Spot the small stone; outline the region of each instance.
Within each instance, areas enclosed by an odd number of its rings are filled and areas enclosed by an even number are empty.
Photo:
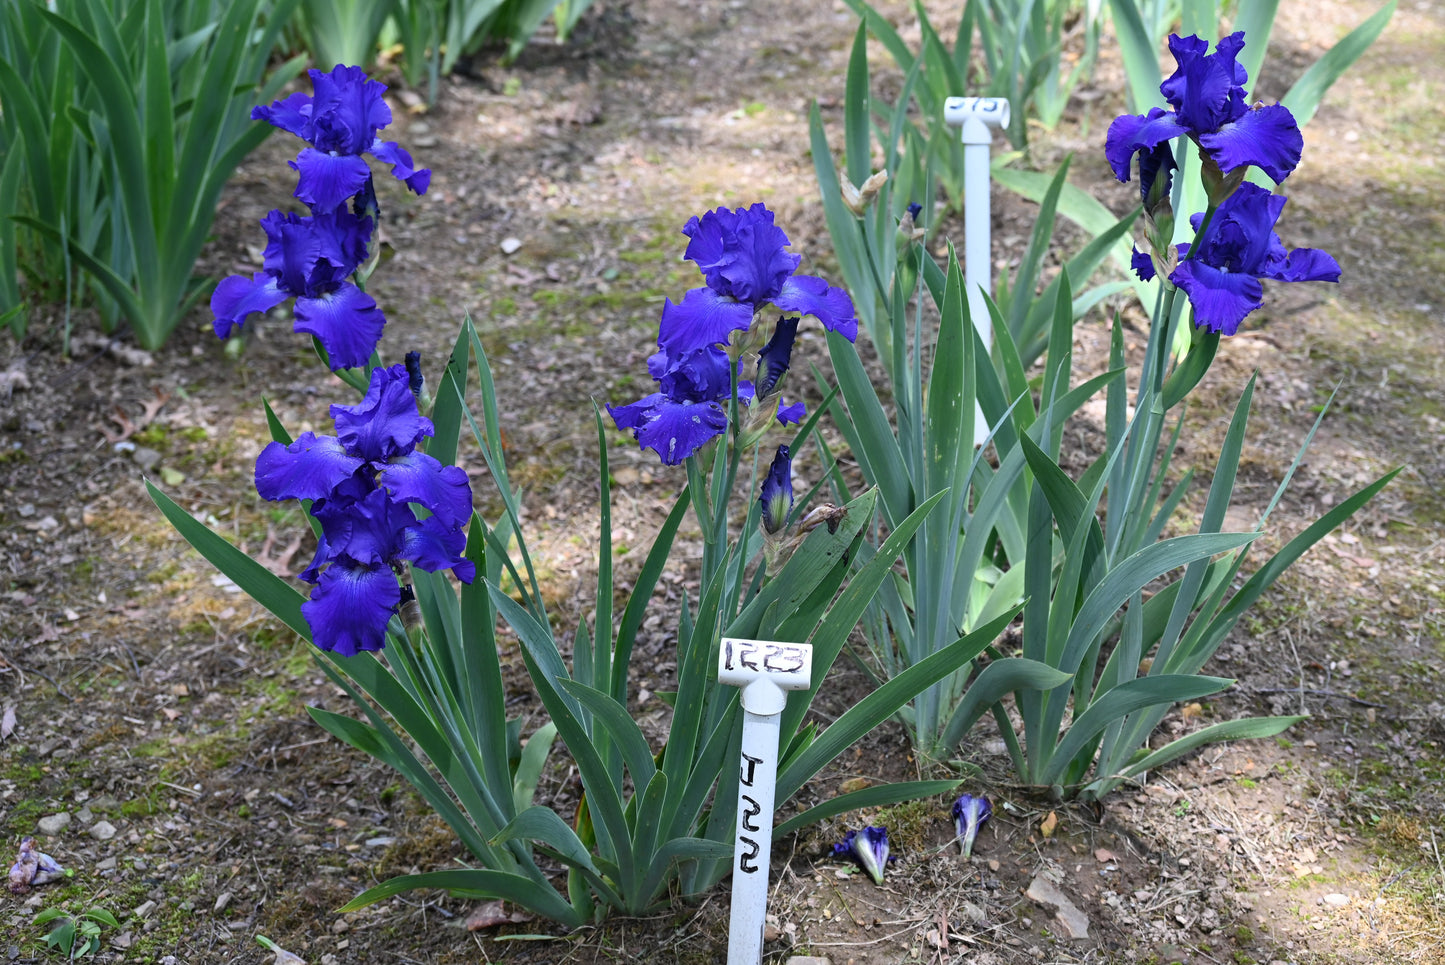
[[[522,244],[521,240],[513,236],[509,236],[500,242],[500,249],[505,255],[509,255],[513,254],[521,248]]]
[[[961,908],[962,915],[973,924],[982,924],[986,918],[986,913],[983,908],[970,902],[964,902]]]
[[[1348,905],[1350,899],[1345,894],[1339,893],[1331,893],[1325,895],[1323,898],[1324,903],[1333,907],[1339,908]]]
[[[107,821],[102,820],[93,825],[89,830],[90,835],[98,841],[107,841],[114,837],[117,832],[115,827]]]
[[[1053,907],[1056,911],[1055,918],[1065,936],[1071,939],[1084,939],[1088,937],[1088,919],[1056,885],[1041,874],[1032,881],[1026,893],[1027,897],[1040,904]]]
[[[94,813],[87,807],[82,807],[76,814],[76,818],[82,825],[90,825],[94,819]]]
[[[145,918],[156,908],[156,902],[153,900],[149,900],[136,907],[132,913],[133,916],[139,918]]]
[[[817,956],[793,956],[786,960],[785,965],[831,965],[831,960],[825,957]]]
[[[233,896],[232,892],[223,892],[217,898],[213,907],[213,913],[218,914],[224,911],[232,900]]]
[[[40,832],[50,836],[57,835],[71,823],[71,816],[69,812],[61,812],[46,816],[39,819],[37,826]]]
[[[330,930],[336,934],[343,934],[350,930],[349,923],[343,918],[333,923]]]
[[[381,836],[368,839],[364,842],[365,846],[369,848],[384,847],[389,847],[395,842],[395,838],[391,836]]]
[[[130,454],[132,460],[145,472],[150,472],[160,463],[163,457],[160,452],[149,447],[139,446]]]
[[[110,856],[95,865],[95,870],[100,871],[108,871],[115,870],[117,866],[117,860],[115,856]]]

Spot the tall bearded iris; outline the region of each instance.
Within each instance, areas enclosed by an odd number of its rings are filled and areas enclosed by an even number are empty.
[[[263,270],[248,279],[240,275],[229,276],[218,285],[211,302],[216,335],[225,339],[238,330],[251,314],[266,311],[289,298],[296,298],[294,331],[314,335],[325,348],[333,368],[365,365],[381,336],[386,320],[375,301],[349,279],[366,256],[374,222],[342,210],[305,217],[273,211],[260,221],[268,239],[263,258]]]
[[[682,232],[691,239],[684,256],[698,265],[707,284],[688,292],[679,305],[666,300],[659,328],[659,351],[649,358],[648,369],[659,390],[629,405],[607,407],[619,429],[631,430],[641,446],[655,450],[665,464],[676,465],[726,431],[734,384],[739,405],[750,406],[756,398],[768,408],[759,410],[752,428],[757,431],[772,418],[783,424],[800,422],[805,414],[802,403],[787,405],[776,391],[790,364],[791,351],[800,317],[810,315],[851,341],[856,338],[857,322],[850,297],[821,279],[794,274],[801,256],[787,252],[788,238],[773,222],[774,214],[759,202],[750,208],[718,209],[689,220]],[[757,384],[738,379],[743,348],[732,343],[734,333],[750,331],[756,314],[767,304],[783,310],[771,338],[758,355]]]
[[[1199,236],[1194,256],[1180,262],[1169,278],[1190,297],[1196,325],[1227,336],[1235,334],[1243,318],[1262,304],[1261,278],[1283,281],[1339,281],[1341,270],[1335,259],[1322,250],[1308,248],[1286,249],[1274,227],[1287,200],[1251,183],[1243,183],[1220,205]],[[1191,217],[1191,225],[1199,232],[1204,216],[1197,214]],[[1183,258],[1191,245],[1179,244],[1178,253]]]
[[[392,113],[382,96],[387,86],[369,79],[361,67],[338,66],[328,73],[310,69],[314,93],[297,92],[268,106],[258,106],[252,110],[252,119],[263,120],[304,140],[309,144],[290,165],[300,174],[295,196],[318,212],[332,211],[365,189],[372,175],[363,154],[369,154],[392,166],[392,173],[418,195],[426,193],[431,171],[414,167],[411,156],[396,143],[379,140],[378,131],[391,123]]]
[[[694,262],[704,275],[705,286],[688,291],[680,304],[665,301],[658,344],[665,350],[678,355],[710,345],[727,343],[734,332],[749,330],[758,311],[770,304],[786,313],[817,317],[826,330],[837,332],[853,342],[857,335],[857,321],[851,301],[844,290],[830,286],[821,278],[794,274],[802,256],[785,251],[789,243],[786,234],[774,224],[774,213],[758,202],[749,208],[720,208],[689,220],[682,232],[691,239],[683,257]]]
[[[1292,113],[1281,105],[1249,107],[1244,89],[1248,73],[1236,60],[1245,43],[1242,30],[1219,41],[1213,54],[1207,54],[1208,43],[1197,37],[1170,36],[1169,45],[1178,65],[1175,73],[1159,87],[1173,112],[1154,107],[1144,115],[1122,115],[1111,124],[1106,141],[1106,156],[1118,180],[1128,182],[1134,157],[1152,155],[1177,136],[1187,136],[1198,145],[1208,170],[1213,165],[1215,175],[1228,174],[1210,194],[1216,203],[1244,176],[1247,166],[1256,165],[1277,183],[1283,181],[1299,163],[1304,140]]]
[[[313,500],[310,510],[323,529],[315,558],[300,577],[316,586],[302,609],[317,647],[347,656],[384,647],[386,624],[403,601],[396,575],[407,562],[429,573],[449,569],[466,583],[475,578],[475,565],[461,556],[466,541],[463,527],[471,512],[471,491],[465,472],[454,466],[445,466],[415,447],[434,432],[432,422],[419,414],[405,365],[373,369],[367,394],[357,406],[331,406],[336,436],[319,436],[307,431],[288,446],[274,441],[263,450],[256,464],[256,487],[263,498]],[[426,512],[418,519],[416,507]]]

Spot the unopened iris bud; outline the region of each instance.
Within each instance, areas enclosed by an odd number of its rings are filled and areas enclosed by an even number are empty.
[[[842,199],[846,207],[856,216],[860,217],[876,197],[888,178],[886,170],[873,173],[860,187],[855,187],[845,177],[841,182]]]
[[[785,526],[794,502],[794,496],[791,478],[791,463],[789,446],[779,445],[767,475],[762,485],[759,499],[764,531],[770,536],[779,533]]]
[[[964,858],[970,857],[979,829],[991,816],[991,806],[986,797],[964,794],[957,799],[953,806],[952,811],[955,821],[958,841]]]
[[[759,352],[755,384],[756,396],[761,399],[769,397],[775,392],[790,366],[790,358],[800,320],[799,316],[780,316],[771,338]]]
[[[883,827],[866,826],[860,831],[849,831],[842,841],[833,845],[834,856],[851,857],[878,885],[882,885],[886,863],[895,859],[890,856],[887,829]]]
[[[909,203],[907,210],[900,220],[898,229],[899,241],[906,245],[921,242],[926,235],[925,229],[918,225],[917,221],[922,209],[921,203]]]

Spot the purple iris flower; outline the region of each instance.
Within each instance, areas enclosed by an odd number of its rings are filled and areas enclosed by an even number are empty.
[[[755,313],[768,303],[783,311],[818,317],[826,330],[838,332],[851,341],[857,337],[857,319],[848,293],[815,277],[794,274],[802,258],[786,251],[788,237],[774,222],[774,213],[760,202],[748,208],[720,208],[689,220],[682,232],[690,238],[684,257],[694,262],[703,273],[706,286],[688,291],[679,304],[665,301],[658,344],[671,354],[679,356],[708,346],[726,344],[734,332],[750,329]]]
[[[1152,108],[1144,115],[1122,115],[1111,124],[1106,139],[1106,156],[1118,180],[1128,182],[1134,156],[1141,155],[1141,177],[1145,155],[1168,149],[1168,142],[1181,135],[1190,137],[1221,172],[1237,171],[1242,178],[1245,165],[1256,165],[1277,183],[1283,181],[1299,163],[1304,140],[1292,113],[1281,105],[1249,107],[1244,90],[1248,72],[1236,60],[1245,43],[1242,30],[1219,41],[1213,54],[1206,53],[1209,44],[1200,38],[1171,36],[1169,44],[1179,66],[1159,88],[1174,111]]]
[[[666,465],[676,465],[726,430],[727,422],[726,404],[730,397],[732,381],[732,365],[726,352],[715,346],[707,346],[678,355],[661,350],[649,359],[649,370],[661,390],[631,404],[617,407],[609,405],[608,410],[618,428],[632,431],[642,448],[652,448]],[[739,403],[749,403],[754,395],[751,383],[742,380],[738,385]]]
[[[403,600],[395,574],[405,561],[429,573],[449,569],[465,583],[475,578],[475,564],[461,556],[466,541],[463,528],[471,513],[471,492],[465,472],[454,466],[446,466],[415,447],[435,432],[432,422],[419,414],[405,365],[373,369],[367,394],[358,405],[330,407],[337,434],[333,437],[304,433],[288,446],[272,441],[257,459],[256,486],[262,498],[313,500],[310,510],[323,529],[316,556],[300,577],[316,586],[302,609],[317,647],[347,656],[384,647],[386,624]],[[427,512],[418,520],[416,505]]]
[[[848,831],[842,841],[833,845],[834,856],[846,856],[852,858],[879,885],[883,884],[884,870],[887,863],[896,859],[890,855],[887,831],[886,827],[865,826],[861,831]]]
[[[1333,257],[1321,250],[1308,248],[1286,249],[1274,227],[1287,200],[1251,183],[1242,184],[1220,204],[1198,240],[1194,257],[1181,261],[1169,279],[1187,293],[1194,310],[1194,325],[1227,335],[1234,335],[1245,316],[1262,305],[1261,277],[1281,281],[1338,281],[1341,269]],[[1195,214],[1190,221],[1197,233],[1200,228],[1203,215]],[[1178,245],[1181,258],[1189,251],[1189,244]]]
[[[957,799],[952,808],[960,848],[965,859],[969,857],[981,826],[991,817],[992,811],[990,803],[986,797],[964,794]]]
[[[294,331],[314,335],[326,349],[332,369],[366,365],[382,334],[386,319],[373,299],[348,279],[365,258],[374,223],[370,218],[359,218],[344,209],[305,217],[273,211],[260,221],[269,241],[263,254],[263,270],[250,279],[235,274],[218,284],[211,300],[215,332],[224,339],[240,328],[251,314],[267,311],[289,298],[296,298]]]
[[[783,529],[794,503],[794,494],[791,476],[791,463],[789,446],[779,445],[761,488],[759,500],[764,531],[769,535],[774,535]]]
[[[363,155],[368,153],[392,167],[392,173],[418,195],[426,193],[431,171],[414,167],[411,155],[394,142],[384,142],[377,137],[378,131],[392,123],[392,113],[382,96],[387,86],[369,79],[361,67],[338,66],[328,73],[310,69],[314,94],[298,92],[268,106],[258,106],[252,110],[252,119],[264,120],[309,142],[291,165],[300,175],[295,195],[317,212],[329,212],[366,190],[372,175]]]

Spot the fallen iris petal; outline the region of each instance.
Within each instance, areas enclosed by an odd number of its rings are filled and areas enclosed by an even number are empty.
[[[884,870],[887,863],[894,859],[890,856],[887,831],[886,827],[865,826],[861,831],[848,831],[842,842],[833,844],[834,855],[851,857],[879,885],[883,884]]]
[[[952,808],[958,839],[963,856],[967,859],[971,854],[979,829],[991,817],[992,811],[990,803],[986,797],[964,794],[957,799]]]

